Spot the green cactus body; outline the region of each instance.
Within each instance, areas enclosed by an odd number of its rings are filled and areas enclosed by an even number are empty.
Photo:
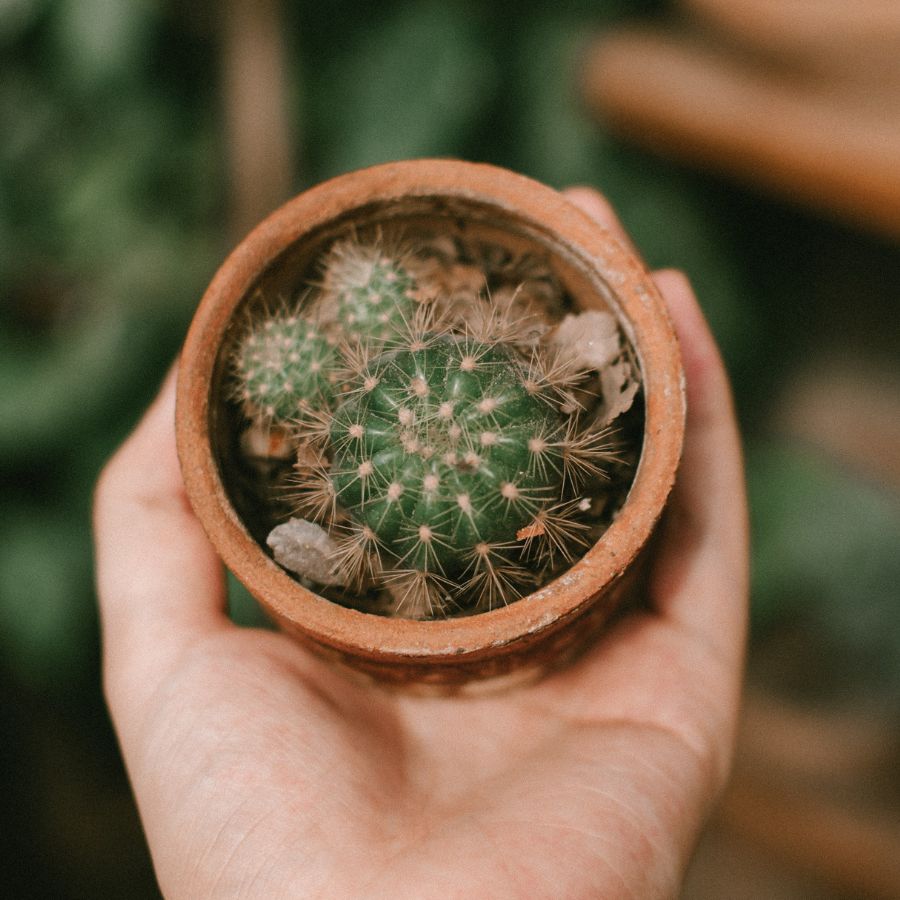
[[[252,418],[265,422],[281,423],[301,418],[305,410],[328,408],[334,400],[339,358],[337,352],[309,321],[296,314],[276,314],[254,324],[243,337],[234,356],[233,364],[239,398]]]
[[[352,242],[340,243],[331,251],[326,266],[325,293],[336,306],[335,314],[344,334],[358,341],[383,341],[403,332],[412,320],[418,307],[417,281],[410,268],[410,253],[399,252],[389,253],[378,245],[360,245]]]
[[[509,349],[460,337],[430,336],[407,349],[386,352],[375,358],[350,396],[336,411],[330,434],[334,455],[331,477],[336,499],[361,527],[368,530],[379,550],[387,550],[399,567],[454,578],[479,571],[479,560],[502,553],[517,540],[517,532],[541,511],[559,500],[563,475],[561,441],[565,421],[552,402],[530,383],[524,366]]]

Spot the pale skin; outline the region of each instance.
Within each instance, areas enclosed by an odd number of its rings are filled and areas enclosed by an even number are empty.
[[[748,582],[747,522],[740,446],[727,379],[717,350],[686,279],[674,271],[654,273],[677,329],[686,371],[689,410],[684,455],[655,561],[645,612],[627,615],[579,663],[533,686],[475,698],[424,698],[357,685],[280,633],[235,627],[227,617],[223,569],[185,497],[175,452],[173,425],[174,385],[172,376],[134,433],[108,464],[98,486],[95,505],[96,560],[103,633],[105,690],[162,891],[169,898],[391,897],[396,898],[668,898],[676,895],[699,832],[728,775],[738,714],[746,625]],[[627,242],[609,204],[590,189],[569,190],[572,201]]]

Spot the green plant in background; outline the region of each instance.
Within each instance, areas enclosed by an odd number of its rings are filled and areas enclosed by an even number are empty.
[[[164,72],[155,65],[156,47],[181,39],[200,65],[208,52],[183,23],[154,3],[63,0],[23,0],[0,6],[0,378],[0,508],[0,542],[8,551],[0,555],[0,648],[20,681],[41,690],[71,694],[83,682],[93,691],[97,647],[88,522],[93,483],[103,463],[130,428],[175,357],[194,304],[224,251],[220,210],[224,181],[214,115],[198,93],[184,90],[190,80],[183,63],[168,58]]]
[[[747,474],[753,526],[753,571],[754,625],[758,635],[766,635],[787,624],[800,622],[820,637],[829,647],[830,658],[826,669],[847,688],[854,683],[876,682],[880,691],[895,697],[900,687],[900,608],[897,587],[900,582],[900,556],[896,551],[900,537],[900,506],[895,497],[838,466],[834,461],[812,455],[808,450],[776,443],[756,441],[747,450]]]
[[[315,23],[318,33],[310,47],[326,47],[306,111],[318,139],[308,144],[317,179],[380,162],[433,155],[473,155],[467,143],[482,129],[486,110],[502,89],[499,67],[505,53],[491,46],[491,36],[498,37],[509,28],[498,28],[478,5],[428,0],[380,5],[378,16],[363,15],[356,28],[347,29],[328,7],[321,7],[322,19]],[[494,140],[498,139],[497,128],[492,129]]]
[[[9,857],[19,860],[18,871],[4,871],[4,893],[18,897],[114,896],[126,882],[132,899],[159,897],[99,690],[99,643],[93,584],[90,518],[92,488],[102,465],[133,426],[175,358],[195,304],[227,247],[222,232],[225,183],[216,106],[203,94],[215,68],[214,42],[200,34],[173,5],[141,0],[18,0],[0,4],[0,385],[0,690],[4,698],[3,795],[11,799],[0,822]]]

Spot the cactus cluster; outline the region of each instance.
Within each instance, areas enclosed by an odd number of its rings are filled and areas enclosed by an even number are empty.
[[[379,240],[370,244],[348,241],[335,243],[325,260],[320,309],[324,315],[335,319],[343,335],[350,340],[369,344],[387,340],[401,331],[414,316],[421,295],[415,274],[416,258],[400,245],[392,246]]]
[[[489,609],[514,600],[589,543],[590,489],[613,458],[609,435],[580,399],[593,375],[542,340],[549,329],[511,303],[499,308],[483,296],[451,296],[412,250],[376,239],[368,243],[352,239],[335,244],[326,255],[318,294],[304,308],[260,317],[247,327],[233,354],[235,393],[253,421],[292,429],[298,453],[294,479],[295,512],[327,529],[332,567],[349,596],[378,595],[391,613],[418,618]]]
[[[340,357],[333,344],[314,324],[295,311],[281,311],[251,320],[233,357],[236,395],[250,418],[262,423],[284,424],[300,418],[306,411],[330,408],[334,400]]]

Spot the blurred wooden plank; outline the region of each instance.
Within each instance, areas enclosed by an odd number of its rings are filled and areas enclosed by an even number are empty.
[[[234,239],[240,238],[263,218],[289,198],[294,175],[294,149],[296,138],[291,132],[289,113],[289,93],[285,42],[280,0],[228,0],[223,7],[222,59],[227,151],[231,184],[231,201],[230,226]]]
[[[719,51],[687,39],[652,30],[631,30],[605,36],[589,53],[584,73],[584,93],[589,106],[607,123],[635,141],[659,153],[722,172],[858,224],[900,237],[900,103],[894,95],[861,102],[858,95],[847,95],[831,87],[778,76],[767,66],[754,64],[742,56]]]
[[[813,874],[825,883],[854,897],[893,900],[900,896],[900,823],[876,818],[866,818],[812,793],[805,793],[772,783],[760,773],[755,776],[736,775],[722,800],[716,819],[718,823],[771,854],[775,858]]]
[[[867,52],[878,52],[878,48],[890,49],[896,59],[900,42],[900,3],[892,0],[760,0],[682,0],[680,6],[747,46],[763,51],[771,51],[798,56],[833,52],[846,53],[858,48]]]
[[[801,872],[726,829],[714,823],[704,830],[686,873],[678,900],[777,900],[848,900],[846,893],[830,890],[819,880],[805,872]]]
[[[791,703],[756,689],[747,691],[742,712],[737,750],[737,769],[743,770],[822,790],[835,786],[842,791],[851,788],[857,796],[861,786],[895,776],[900,759],[900,730],[895,723],[880,716],[854,709],[827,709]]]
[[[822,449],[830,456],[888,487],[900,492],[900,374],[897,370],[877,371],[869,360],[844,358],[839,360],[819,360],[796,375],[787,386],[777,405],[776,425],[780,431]]]

